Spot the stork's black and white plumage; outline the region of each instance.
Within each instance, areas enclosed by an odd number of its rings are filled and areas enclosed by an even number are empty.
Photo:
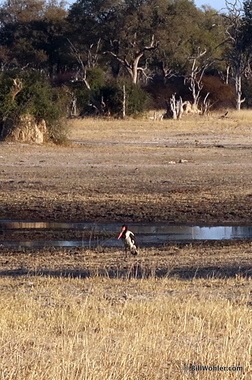
[[[137,245],[134,234],[133,232],[129,231],[127,226],[125,225],[123,225],[121,231],[118,236],[118,239],[123,239],[124,241],[125,251],[127,252],[128,248],[129,249],[131,254],[133,255],[137,255],[138,254]]]

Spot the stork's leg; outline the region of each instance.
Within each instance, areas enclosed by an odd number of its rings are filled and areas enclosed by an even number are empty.
[[[128,253],[128,248],[126,244],[124,247],[124,251],[125,255],[124,258],[127,259]]]

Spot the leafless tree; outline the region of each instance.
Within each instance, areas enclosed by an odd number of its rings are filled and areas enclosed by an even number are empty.
[[[70,45],[72,53],[76,60],[80,68],[80,69],[77,73],[75,80],[79,80],[83,82],[88,90],[92,90],[91,89],[90,85],[87,79],[87,66],[84,62],[82,55],[70,40],[68,38],[68,41]]]
[[[141,48],[137,49],[137,34],[136,32],[134,37],[133,42],[131,42],[132,53],[132,57],[129,59],[126,58],[126,56],[122,57],[117,53],[116,53],[111,50],[105,53],[110,54],[115,57],[120,64],[124,67],[130,76],[132,80],[133,83],[136,84],[138,80],[138,75],[139,71],[143,72],[146,68],[147,67],[144,68],[139,65],[140,60],[144,55],[147,51],[152,51],[157,48],[157,43],[155,40],[155,38],[153,34],[150,43]]]
[[[80,69],[76,74],[75,81],[83,82],[89,92],[90,99],[91,105],[96,111],[98,115],[99,115],[103,114],[106,106],[102,98],[100,102],[95,99],[92,93],[92,90],[89,82],[87,78],[87,68],[89,68],[88,64],[85,64],[82,55],[70,40],[68,39],[69,45],[70,43],[72,53],[74,57],[75,57]],[[90,48],[88,51],[88,61],[91,66],[91,62],[92,63],[90,55],[91,54],[90,50],[91,50],[93,46],[90,46]],[[98,41],[96,52],[97,53],[99,46],[100,41]],[[75,111],[76,113],[76,109],[75,107]]]
[[[87,67],[91,68],[97,67],[98,61],[98,55],[101,43],[101,38],[99,38],[96,44],[90,44],[89,49],[88,47],[87,62]]]
[[[21,80],[18,78],[14,79],[13,80],[13,84],[11,88],[11,96],[13,102],[15,98],[19,92],[23,89],[23,85],[22,80]]]
[[[244,47],[243,42],[243,17],[242,19],[243,8],[241,3],[239,0],[235,0],[232,2],[226,0],[226,6],[228,13],[226,16],[226,33],[229,41],[230,47],[228,50],[227,57],[228,61],[229,61],[235,84],[236,98],[236,109],[239,110],[241,109],[241,105],[245,100],[242,96],[242,77],[250,75],[250,55]]]
[[[193,101],[192,105],[194,109],[198,109],[199,107],[199,103],[203,87],[203,83],[202,80],[206,70],[214,62],[214,58],[206,56],[207,52],[207,49],[201,50],[199,46],[198,50],[193,56],[189,57],[189,62],[190,60],[192,62],[191,66],[191,70],[189,74],[185,78],[185,82],[189,83],[189,88],[192,94]],[[209,95],[208,93],[207,98]]]
[[[167,110],[165,116],[164,114],[164,118],[171,118],[175,120],[177,120],[181,119],[183,112],[183,102],[181,97],[178,98],[180,99],[176,99],[176,94],[173,94],[169,101],[165,101]]]
[[[208,98],[210,94],[209,91],[204,98],[202,103],[201,110],[202,115],[209,115],[211,107],[212,107],[212,105],[209,99]]]
[[[199,48],[198,51],[193,57],[191,57],[192,62],[191,71],[189,75],[186,79],[187,82],[189,82],[189,88],[192,94],[193,100],[193,104],[197,107],[199,102],[201,91],[203,87],[202,79],[207,66],[208,65],[202,64],[204,65],[199,65],[198,60],[205,55],[207,51],[206,50],[202,51],[201,52]]]

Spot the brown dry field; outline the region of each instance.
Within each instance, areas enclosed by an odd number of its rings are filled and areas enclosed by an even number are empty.
[[[69,130],[70,142],[67,146],[37,145],[4,142],[0,143],[0,218],[5,219],[16,219],[68,221],[116,221],[120,222],[165,221],[172,223],[225,224],[250,224],[252,213],[251,209],[252,195],[251,179],[252,153],[252,112],[247,111],[239,114],[230,112],[226,119],[220,119],[218,113],[208,117],[190,117],[177,121],[152,121],[147,118],[126,120],[96,120],[92,119],[72,121]]]

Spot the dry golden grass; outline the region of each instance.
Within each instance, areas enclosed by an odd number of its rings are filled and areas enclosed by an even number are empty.
[[[250,379],[252,375],[252,355],[251,277],[234,276],[240,269],[235,269],[237,262],[241,267],[248,268],[251,249],[249,242],[232,246],[182,246],[142,250],[139,258],[129,257],[126,261],[116,250],[98,251],[81,250],[77,251],[3,252],[1,256],[2,276],[0,280],[0,322],[1,330],[0,367],[1,379],[8,380],[123,380],[212,379]],[[243,367],[239,370],[219,371],[186,371],[184,367],[193,365],[215,367]],[[204,275],[202,269],[214,266],[225,274],[225,278],[212,277],[210,270]],[[136,264],[143,269],[139,279],[132,277],[132,269]],[[234,270],[229,277],[224,265]],[[83,276],[78,278],[67,277],[68,273]],[[164,273],[159,278],[151,274]],[[113,268],[115,277],[109,277]],[[172,269],[178,274],[171,277]],[[190,275],[187,280],[183,279],[183,272],[185,276]],[[162,273],[162,268],[171,269]],[[86,270],[90,277],[85,277]],[[197,279],[200,272],[203,276]]]
[[[166,278],[162,279],[123,280],[95,277],[87,279],[45,278],[27,276],[21,279],[1,278],[1,309],[0,313],[1,333],[1,354],[0,359],[1,379],[30,380],[75,380],[83,379],[106,380],[111,379],[126,380],[185,379],[193,377],[201,379],[251,379],[251,337],[252,326],[251,311],[247,304],[250,281],[243,278],[220,280],[216,279],[208,280],[197,279],[186,281]],[[239,366],[243,370],[231,371],[185,371],[183,367],[191,365],[222,366],[230,367]],[[230,297],[230,290],[234,287],[239,291],[240,297],[233,301]]]
[[[226,112],[215,112],[208,116],[190,115],[186,115],[180,120],[151,120],[150,118],[154,116],[154,111],[151,111],[147,114],[139,118],[122,120],[109,119],[89,118],[73,120],[70,123],[70,138],[74,140],[83,140],[98,141],[102,142],[109,141],[123,142],[127,141],[140,142],[150,141],[155,142],[159,141],[168,134],[169,138],[180,140],[183,135],[188,137],[188,134],[192,136],[196,135],[204,136],[208,135],[213,138],[217,136],[222,136],[231,137],[236,134],[238,139],[251,135],[252,110],[241,110],[240,112],[233,110],[229,110],[226,118],[221,118]]]

